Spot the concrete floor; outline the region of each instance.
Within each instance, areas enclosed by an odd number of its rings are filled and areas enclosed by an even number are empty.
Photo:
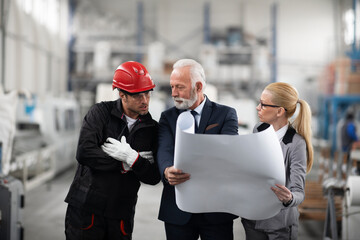
[[[65,240],[64,229],[64,217],[67,204],[63,201],[73,178],[74,172],[73,168],[57,177],[47,184],[38,187],[26,193],[24,215],[25,240]],[[140,189],[139,194],[139,198],[136,210],[135,223],[133,238],[135,240],[165,240],[165,235],[163,223],[157,219],[158,210],[159,206],[162,188],[162,183],[155,186],[149,186],[143,184]],[[309,220],[300,222],[299,235],[299,240],[313,240],[322,238],[323,226],[323,222]],[[245,239],[244,232],[239,218],[234,221],[234,240],[241,240]]]

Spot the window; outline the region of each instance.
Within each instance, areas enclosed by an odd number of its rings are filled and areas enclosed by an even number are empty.
[[[60,17],[60,0],[17,0],[18,6],[27,14],[31,15],[39,24],[43,25],[52,33],[56,33],[59,31]]]
[[[344,43],[348,45],[353,44],[354,40],[354,19],[355,17],[353,9],[350,9],[346,11],[343,17],[344,25]],[[360,35],[360,28],[359,24],[357,24],[356,33],[356,39],[359,39]],[[355,15],[359,16],[358,9],[357,9],[356,13],[358,13]]]

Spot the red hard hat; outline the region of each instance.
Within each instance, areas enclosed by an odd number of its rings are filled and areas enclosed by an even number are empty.
[[[113,89],[118,88],[125,91],[132,93],[147,91],[153,89],[155,85],[150,76],[146,68],[141,64],[137,62],[133,61],[129,61],[120,65],[115,71],[113,79],[113,83],[112,85]]]

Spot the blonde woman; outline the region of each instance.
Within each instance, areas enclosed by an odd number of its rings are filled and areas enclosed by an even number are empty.
[[[286,175],[286,179],[285,186],[277,184],[271,188],[274,193],[283,204],[282,210],[275,216],[271,218],[263,220],[257,220],[241,219],[245,230],[247,240],[274,239],[297,239],[299,215],[297,207],[304,199],[305,177],[312,167],[313,159],[313,150],[311,142],[311,111],[307,102],[299,98],[297,90],[289,84],[280,82],[270,84],[263,90],[257,109],[260,122],[254,128],[254,132],[258,132],[263,130],[272,125],[275,130],[283,152]],[[294,113],[298,108],[298,114],[293,122],[289,122]]]

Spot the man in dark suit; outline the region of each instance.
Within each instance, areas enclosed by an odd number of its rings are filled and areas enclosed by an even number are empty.
[[[207,134],[220,134],[237,135],[238,131],[238,124],[237,115],[235,109],[210,101],[203,91],[206,85],[204,71],[201,65],[192,59],[181,59],[174,64],[170,79],[170,85],[175,106],[163,112],[159,121],[159,135],[158,164],[164,186],[161,201],[159,215],[159,219],[165,222],[166,235],[168,240],[197,240],[200,236],[202,240],[233,240],[233,220],[236,216],[226,213],[200,213],[194,214],[180,210],[176,204],[174,186],[182,183],[190,179],[190,175],[174,167],[174,150],[175,144],[176,122],[179,114],[185,111],[191,111],[194,116],[196,124],[196,133]]]

